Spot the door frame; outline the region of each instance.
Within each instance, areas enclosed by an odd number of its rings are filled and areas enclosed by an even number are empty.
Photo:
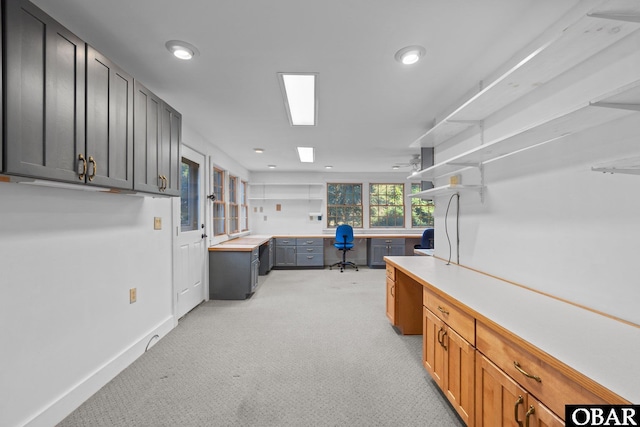
[[[203,254],[203,300],[208,302],[209,298],[208,286],[209,276],[208,248],[210,245],[210,224],[208,220],[210,216],[210,208],[208,203],[206,203],[206,194],[209,194],[210,190],[209,156],[194,148],[182,143],[180,153],[180,165],[183,157],[190,158],[186,154],[190,151],[203,158],[203,162],[200,166],[203,172],[202,180],[200,187],[200,203],[202,203],[202,210],[204,217],[200,219],[200,223],[204,225],[203,233],[207,235],[204,245],[205,254]],[[172,267],[173,271],[172,276],[172,315],[174,319],[174,326],[178,324],[178,287],[179,279],[178,274],[179,268],[178,264],[179,260],[179,237],[181,223],[180,216],[180,197],[172,197],[172,222],[173,226],[172,239]]]

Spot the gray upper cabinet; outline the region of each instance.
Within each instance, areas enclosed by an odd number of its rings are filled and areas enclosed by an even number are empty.
[[[88,45],[27,0],[5,0],[2,21],[4,29],[4,120],[4,151],[0,149],[0,170],[6,174],[127,190],[133,190],[175,196],[180,196],[180,151],[182,116],[136,81],[135,88],[133,78],[95,49]]]
[[[134,170],[134,190],[153,193],[159,193],[164,183],[160,174],[161,140],[161,134],[162,100],[136,80],[134,95],[134,155],[135,159]]]
[[[162,190],[164,194],[175,196],[180,196],[180,174],[179,172],[181,164],[180,151],[182,118],[181,114],[165,103],[163,103],[161,126],[162,124],[162,134],[160,170],[160,174],[163,178],[165,182]]]
[[[87,183],[95,185],[123,189],[133,189],[133,78],[90,46],[87,46],[87,56],[86,97],[87,101],[86,132],[86,161],[88,162]]]
[[[82,168],[83,163],[79,157],[85,150],[85,43],[29,2],[21,0],[4,1],[5,7],[4,25],[5,29],[5,123],[5,172],[9,174],[71,182],[79,182],[78,170]]]
[[[134,189],[138,191],[175,196],[180,196],[179,167],[181,163],[180,154],[181,132],[181,115],[140,83],[135,81],[135,147],[134,151],[135,159],[135,176]]]

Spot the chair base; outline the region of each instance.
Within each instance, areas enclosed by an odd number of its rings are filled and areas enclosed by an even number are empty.
[[[340,272],[343,272],[345,267],[351,267],[355,268],[356,271],[358,271],[358,267],[355,263],[348,261],[339,261],[329,266],[329,267],[331,271],[333,267],[340,266]]]

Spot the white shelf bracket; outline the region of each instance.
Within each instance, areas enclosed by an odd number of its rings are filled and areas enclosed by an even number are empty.
[[[627,13],[603,12],[597,12],[593,13],[588,13],[587,16],[595,18],[598,18],[614,20],[630,22],[640,23],[640,15],[637,14]]]

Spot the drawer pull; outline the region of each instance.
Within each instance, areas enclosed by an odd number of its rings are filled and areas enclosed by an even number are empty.
[[[514,361],[513,363],[515,368],[521,373],[525,376],[532,379],[536,380],[538,382],[542,382],[541,378],[538,376],[530,374],[523,370],[520,365],[517,361]]]
[[[307,240],[306,243],[310,245],[314,243],[314,241],[310,240],[312,241]]]
[[[443,314],[445,315],[449,315],[449,311],[448,311],[442,307],[440,306],[438,306],[438,310]]]
[[[514,418],[517,423],[520,426],[518,427],[523,427],[523,423],[519,419],[518,407],[523,403],[523,398],[520,394],[518,397],[518,398],[515,403],[514,408]]]
[[[530,417],[531,415],[535,414],[535,407],[532,405],[530,405],[529,409],[526,413],[525,422],[525,426],[528,427],[529,427],[529,423]]]

